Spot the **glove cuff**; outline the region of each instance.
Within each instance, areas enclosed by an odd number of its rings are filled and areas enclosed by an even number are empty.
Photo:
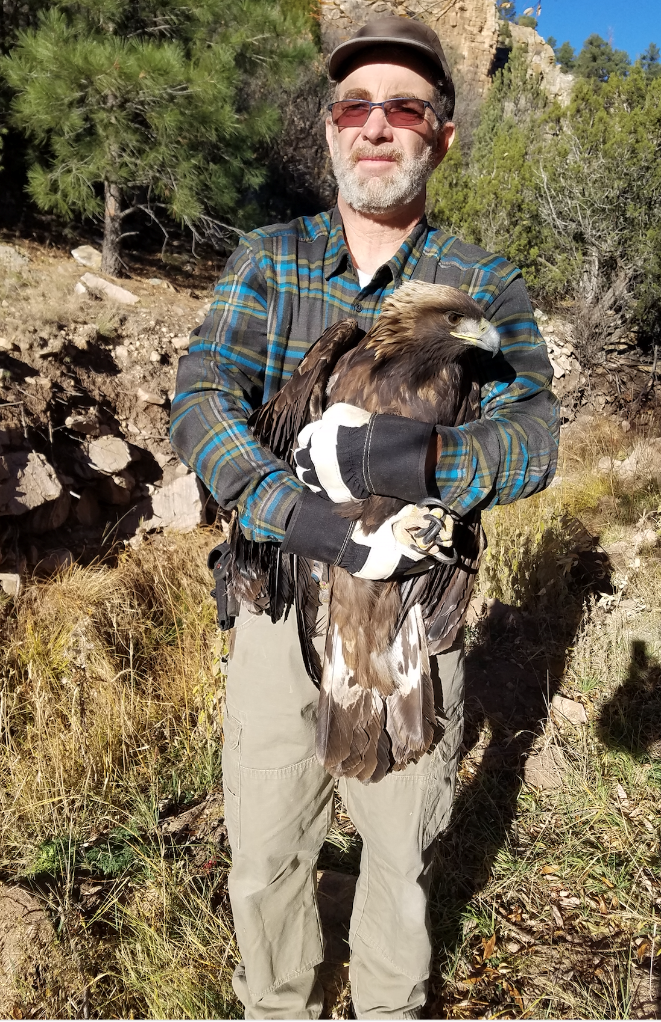
[[[306,489],[297,501],[289,521],[281,548],[283,553],[290,553],[331,564],[339,563],[345,550],[355,523],[344,519],[333,512],[334,503]]]
[[[386,413],[375,415],[369,424],[370,428],[365,450],[364,474],[371,493],[387,496],[397,497],[411,503],[415,503],[428,495],[425,468],[430,441],[435,429],[435,424]]]

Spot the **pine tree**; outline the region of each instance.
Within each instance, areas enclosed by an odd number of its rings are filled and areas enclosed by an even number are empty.
[[[640,57],[640,63],[644,71],[649,78],[661,77],[661,51],[656,43],[652,42],[644,53]]]
[[[575,73],[581,77],[598,80],[604,82],[608,80],[611,75],[626,75],[630,66],[630,60],[625,50],[614,50],[612,46],[597,34],[593,34],[588,37],[576,60]]]
[[[263,175],[255,157],[256,147],[278,130],[278,111],[272,99],[278,88],[313,51],[304,14],[284,14],[278,0],[199,0],[187,7],[176,0],[56,0],[40,17],[38,28],[20,32],[12,53],[0,62],[0,70],[15,93],[11,113],[13,123],[35,140],[35,161],[29,172],[29,192],[39,206],[70,219],[75,213],[104,220],[103,270],[119,275],[125,218],[140,209],[157,221],[163,213],[189,226],[207,222],[209,217],[236,217],[243,191],[258,185]]]
[[[572,71],[575,67],[576,62],[575,51],[572,45],[566,41],[556,48],[554,46],[556,61],[560,66],[563,72],[568,73]]]

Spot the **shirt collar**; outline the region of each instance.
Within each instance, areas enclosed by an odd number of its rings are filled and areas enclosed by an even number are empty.
[[[423,216],[392,258],[376,271],[382,275],[386,270],[396,283],[401,279],[409,279],[423,251],[429,229],[426,217]],[[343,224],[337,205],[332,211],[330,228],[324,261],[324,274],[326,281],[345,268],[349,260],[349,253],[345,242]]]

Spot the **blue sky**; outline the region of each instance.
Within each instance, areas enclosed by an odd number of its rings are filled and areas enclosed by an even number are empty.
[[[589,34],[596,33],[610,41],[615,48],[627,50],[633,60],[654,40],[661,48],[661,0],[587,0],[542,0],[542,9],[538,21],[538,30],[543,37],[555,36],[559,43],[568,40],[578,51]],[[517,0],[516,9],[519,14],[530,5],[536,6],[536,0]]]

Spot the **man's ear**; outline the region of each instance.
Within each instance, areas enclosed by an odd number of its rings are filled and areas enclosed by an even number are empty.
[[[439,165],[446,155],[450,147],[453,143],[456,135],[456,126],[452,121],[448,121],[439,129],[436,141],[435,152],[435,166]]]

